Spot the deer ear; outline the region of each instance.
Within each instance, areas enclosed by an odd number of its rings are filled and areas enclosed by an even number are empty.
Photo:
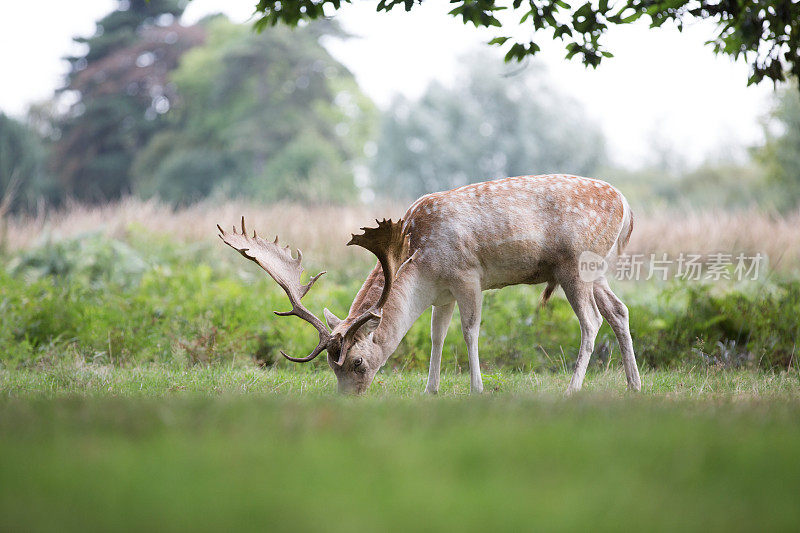
[[[340,319],[330,311],[326,308],[324,308],[323,313],[327,324],[332,331],[334,329],[343,321]]]
[[[353,330],[354,335],[363,336],[368,336],[372,334],[376,330],[380,323],[381,319],[380,315],[372,314],[370,319],[365,322],[361,325]]]
[[[381,315],[370,310],[364,313],[349,326],[342,339],[342,343],[339,358],[336,364],[342,366],[345,358],[348,351],[356,341],[357,337],[364,336],[370,337],[380,324],[381,319]]]

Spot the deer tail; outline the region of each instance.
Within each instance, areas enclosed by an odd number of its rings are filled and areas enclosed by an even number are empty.
[[[622,226],[617,241],[617,254],[621,253],[627,245],[630,239],[634,225],[634,220],[632,211],[627,201],[624,197],[622,197],[623,203],[623,217]]]
[[[544,307],[558,286],[559,284],[553,281],[549,281],[541,296],[540,307]]]

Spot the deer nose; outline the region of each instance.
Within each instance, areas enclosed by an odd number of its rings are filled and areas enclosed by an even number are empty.
[[[350,384],[338,383],[338,392],[343,395],[360,395],[364,393],[367,387],[365,386],[361,386],[358,384]]]
[[[359,394],[355,386],[351,385],[344,384],[340,382],[338,385],[338,393],[344,395],[352,395]]]

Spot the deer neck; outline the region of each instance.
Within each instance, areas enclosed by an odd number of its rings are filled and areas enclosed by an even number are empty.
[[[375,343],[381,348],[380,361],[381,367],[385,364],[419,316],[432,304],[431,292],[424,287],[415,265],[409,263],[403,270],[394,282],[391,292],[381,312],[382,317],[373,337]]]
[[[390,293],[381,311],[381,320],[373,335],[374,342],[381,348],[379,355],[380,365],[384,365],[418,317],[432,304],[431,291],[425,289],[414,263],[412,262],[404,266],[395,280]],[[380,265],[376,265],[353,301],[347,320],[353,320],[377,302],[383,288],[384,278]]]

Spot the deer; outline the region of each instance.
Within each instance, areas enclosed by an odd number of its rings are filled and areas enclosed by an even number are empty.
[[[576,363],[566,394],[580,391],[603,318],[609,323],[619,343],[628,390],[639,391],[641,386],[629,325],[628,308],[612,291],[602,269],[589,279],[579,271],[582,253],[613,263],[626,246],[633,230],[633,216],[627,200],[619,190],[604,181],[565,174],[512,177],[477,183],[422,196],[411,205],[401,219],[376,221],[377,227],[365,227],[346,244],[364,247],[378,259],[353,301],[345,319],[324,308],[325,324],[300,302],[325,271],[311,277],[302,285],[302,251],[293,256],[290,247],[262,239],[255,232],[249,237],[243,216],[240,227],[226,233],[218,224],[220,238],[246,258],[257,263],[285,291],[292,309],[275,315],[298,317],[314,326],[320,335],[318,345],[304,358],[281,353],[288,361],[307,363],[326,350],[327,361],[336,376],[339,393],[363,394],[419,316],[432,306],[430,363],[425,392],[435,395],[439,390],[442,352],[446,333],[457,303],[460,312],[462,333],[467,347],[471,393],[483,392],[478,346],[483,291],[519,284],[547,284],[540,299],[543,306],[560,285],[580,324],[580,343]]]

